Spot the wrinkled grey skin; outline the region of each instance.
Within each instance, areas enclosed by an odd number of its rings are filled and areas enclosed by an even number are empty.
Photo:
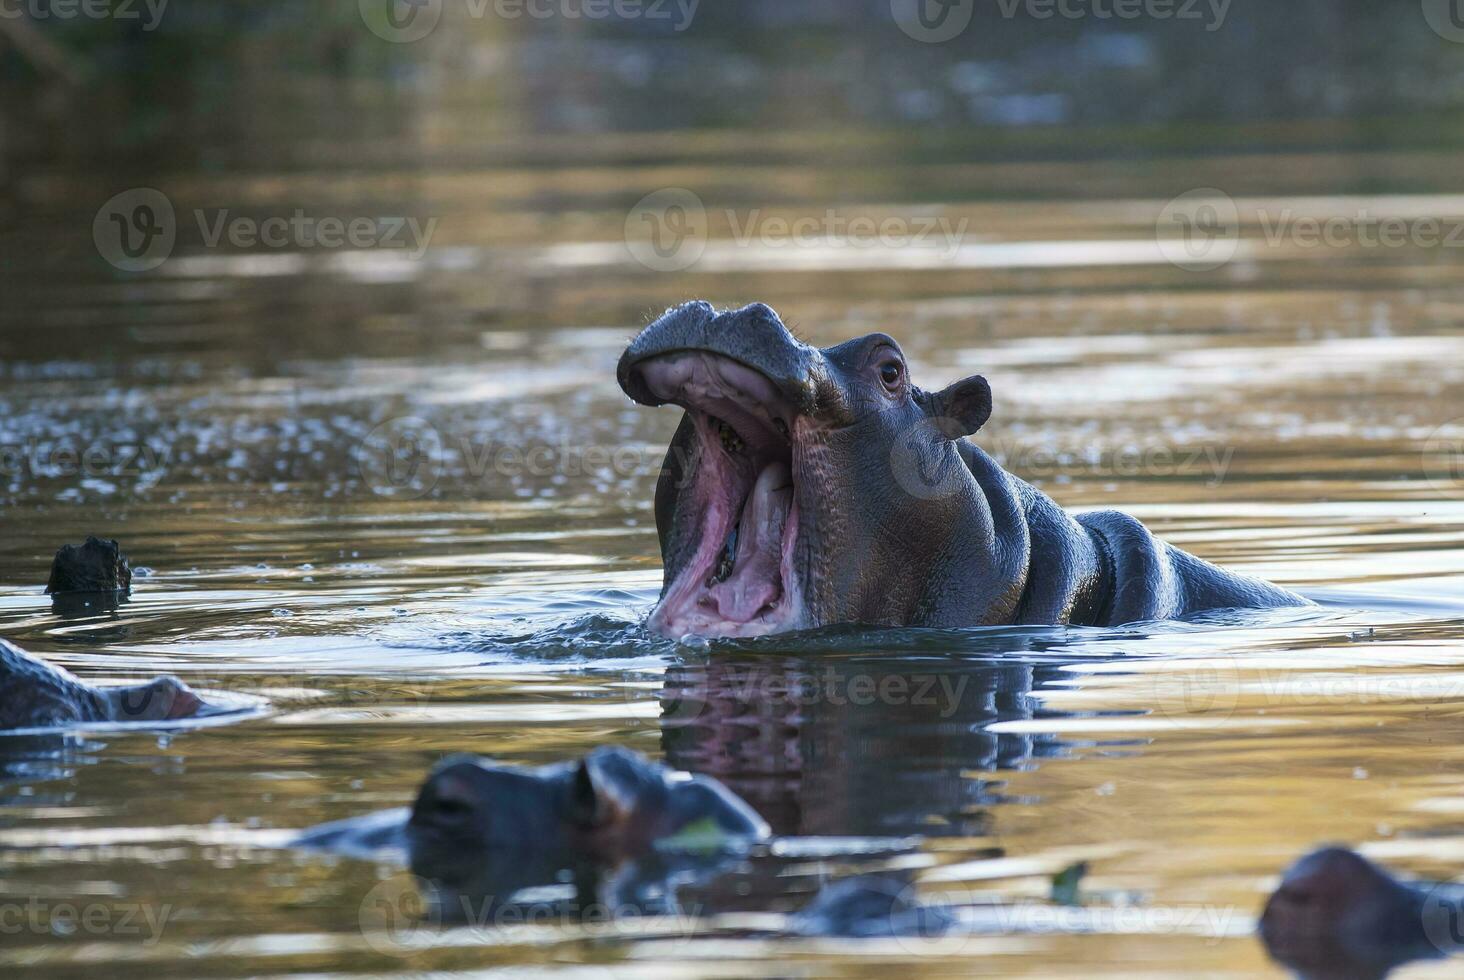
[[[19,729],[57,728],[80,723],[119,723],[164,721],[195,717],[207,707],[201,698],[175,677],[160,677],[146,684],[123,687],[96,687],[86,684],[70,673],[32,656],[7,641],[0,640],[0,732]]]
[[[1464,886],[1403,882],[1349,849],[1329,847],[1308,854],[1288,869],[1264,908],[1258,929],[1270,956],[1305,980],[1380,980],[1402,963],[1464,952]]]
[[[1006,472],[965,437],[982,428],[991,413],[991,388],[978,376],[929,393],[911,383],[897,342],[879,333],[820,350],[796,340],[772,309],[759,303],[725,313],[698,301],[669,310],[632,341],[620,360],[617,380],[634,401],[651,406],[674,403],[687,410],[668,453],[655,504],[666,582],[649,626],[665,635],[747,636],[843,623],[943,627],[1025,624],[1112,625],[1173,618],[1205,610],[1306,605],[1308,600],[1261,580],[1231,573],[1157,540],[1137,520],[1114,510],[1071,517],[1043,493]],[[722,566],[707,560],[730,528],[717,506],[738,511],[760,473],[773,466],[780,485],[783,463],[790,469],[795,533],[785,534],[782,582],[752,591],[734,569],[733,578],[712,584]],[[731,600],[748,595],[774,597],[754,618]],[[728,423],[737,436],[728,450],[717,420]]]

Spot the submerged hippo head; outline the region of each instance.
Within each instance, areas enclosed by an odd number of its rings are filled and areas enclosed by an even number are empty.
[[[516,861],[529,854],[546,856],[549,861],[611,863],[649,852],[655,847],[684,842],[713,844],[733,839],[761,839],[770,833],[766,824],[750,807],[713,779],[676,772],[625,749],[609,747],[596,750],[581,761],[528,770],[499,765],[479,757],[457,757],[444,761],[425,782],[412,809],[407,834],[415,870],[428,877],[443,877],[472,863],[468,858],[508,854]]]
[[[954,441],[979,429],[991,414],[991,392],[985,380],[976,376],[932,394],[912,384],[900,346],[889,335],[873,334],[820,350],[794,338],[773,310],[760,304],[722,313],[699,301],[672,309],[644,330],[619,360],[618,380],[631,399],[648,406],[675,404],[687,410],[656,492],[656,514],[665,567],[663,596],[648,625],[665,636],[751,636],[836,623],[904,624],[917,621],[931,585],[931,569],[951,528],[970,524],[969,508],[982,506],[969,476],[935,492],[920,492],[934,473],[964,471]],[[906,452],[912,437],[925,440],[920,453]]]
[[[1383,977],[1396,965],[1415,959],[1438,956],[1442,951],[1430,942],[1426,914],[1427,896],[1422,889],[1403,883],[1352,850],[1330,847],[1308,854],[1291,867],[1268,900],[1260,921],[1260,934],[1274,959],[1306,977]]]

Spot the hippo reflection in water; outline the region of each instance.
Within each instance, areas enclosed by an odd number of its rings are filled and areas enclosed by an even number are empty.
[[[210,707],[182,681],[170,676],[160,677],[142,685],[103,687],[90,686],[69,672],[38,659],[6,641],[0,639],[0,730],[57,728],[82,723],[140,723],[176,720],[197,717]]]
[[[647,406],[674,404],[685,410],[656,490],[655,510],[665,571],[662,594],[648,626],[670,638],[755,636],[842,623],[952,627],[1006,624],[1112,625],[1176,617],[1205,610],[1306,605],[1307,599],[1265,582],[1229,572],[1157,540],[1134,518],[1111,510],[1071,517],[1044,494],[1008,473],[964,437],[981,430],[993,408],[986,379],[974,376],[933,393],[914,386],[896,340],[877,333],[822,350],[803,343],[762,303],[725,313],[695,301],[668,311],[639,334],[619,359],[618,382],[632,399]]]

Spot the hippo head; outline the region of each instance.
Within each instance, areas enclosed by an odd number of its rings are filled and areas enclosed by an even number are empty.
[[[539,861],[554,867],[581,864],[611,864],[645,854],[658,847],[715,844],[735,839],[759,840],[770,833],[766,823],[745,803],[713,779],[676,772],[625,749],[609,747],[596,750],[580,762],[529,770],[500,765],[479,757],[453,757],[439,766],[420,789],[407,829],[414,870],[425,877],[453,884],[464,875],[476,876],[498,856],[506,855],[509,864]]]
[[[1305,856],[1289,869],[1266,904],[1260,922],[1260,934],[1273,959],[1307,976],[1383,977],[1393,966],[1413,959],[1438,955],[1438,950],[1429,944],[1425,929],[1423,893],[1400,882],[1358,854],[1345,848],[1327,847]]]
[[[647,406],[676,405],[686,410],[656,491],[656,515],[665,569],[663,592],[648,626],[666,636],[742,637],[841,623],[906,624],[917,620],[929,581],[928,566],[978,490],[962,464],[954,441],[979,429],[991,414],[991,394],[985,379],[974,377],[932,394],[912,384],[900,346],[889,335],[873,334],[820,350],[798,340],[765,304],[721,313],[705,302],[693,302],[668,311],[644,330],[625,351],[618,366],[618,382],[632,399]],[[932,481],[936,472],[959,476]]]

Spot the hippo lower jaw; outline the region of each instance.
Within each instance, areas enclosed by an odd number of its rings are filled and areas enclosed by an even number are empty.
[[[688,489],[700,505],[701,516],[694,556],[665,591],[647,626],[673,639],[689,636],[752,637],[808,626],[793,565],[799,525],[796,447],[801,419],[767,376],[729,357],[705,350],[673,352],[644,360],[634,368],[645,391],[660,403],[675,403],[686,410],[694,428],[696,465],[687,468],[692,484]]]

